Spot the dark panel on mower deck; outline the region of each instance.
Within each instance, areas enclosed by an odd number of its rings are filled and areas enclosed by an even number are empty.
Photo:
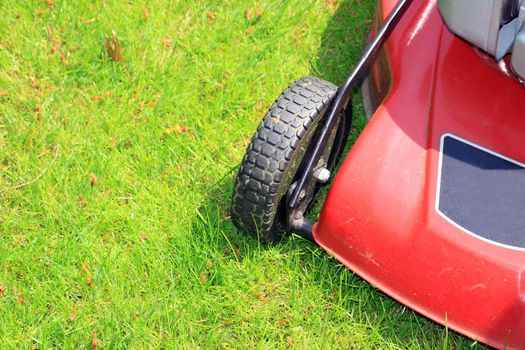
[[[479,146],[451,135],[444,135],[441,143],[440,182],[438,186],[437,209],[448,221],[470,234],[477,236],[497,244],[509,246],[515,248],[525,248],[525,217],[523,208],[525,204],[525,165]]]

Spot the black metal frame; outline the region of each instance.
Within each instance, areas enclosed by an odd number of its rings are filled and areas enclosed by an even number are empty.
[[[303,172],[295,183],[291,195],[287,204],[290,209],[296,208],[301,201],[300,194],[311,177],[326,145],[326,143],[334,128],[337,120],[343,109],[347,107],[350,101],[352,90],[365,78],[379,51],[412,1],[413,0],[400,0],[386,20],[376,36],[367,47],[363,56],[343,86],[338,91],[333,101],[327,111],[327,115],[313,150],[312,156],[308,159]],[[305,222],[306,218],[299,222],[291,224],[293,229],[302,233],[306,229],[311,231],[311,222]]]

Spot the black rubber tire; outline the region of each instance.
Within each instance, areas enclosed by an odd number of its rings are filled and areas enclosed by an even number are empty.
[[[244,157],[237,175],[232,199],[231,218],[236,227],[256,237],[263,242],[273,242],[281,239],[286,230],[287,220],[283,206],[283,201],[307,151],[318,125],[337,90],[334,84],[316,77],[303,77],[292,84],[280,95],[268,111],[253,137]],[[345,141],[348,132],[343,132]]]

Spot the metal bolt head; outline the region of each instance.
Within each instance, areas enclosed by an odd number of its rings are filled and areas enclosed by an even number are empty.
[[[299,194],[299,198],[300,200],[304,199],[306,195],[306,191],[303,189]]]
[[[325,183],[329,181],[331,174],[329,170],[323,167],[316,170],[313,175],[320,183]]]

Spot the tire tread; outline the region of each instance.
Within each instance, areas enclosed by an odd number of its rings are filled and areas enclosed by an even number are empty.
[[[301,78],[290,85],[277,99],[272,105],[255,133],[249,145],[238,172],[233,192],[231,213],[233,222],[238,228],[257,237],[264,242],[276,241],[282,236],[283,232],[279,232],[285,223],[276,223],[276,216],[278,207],[290,184],[285,183],[285,174],[295,151],[300,147],[302,139],[309,128],[327,107],[337,90],[335,85],[319,78],[310,76]]]

